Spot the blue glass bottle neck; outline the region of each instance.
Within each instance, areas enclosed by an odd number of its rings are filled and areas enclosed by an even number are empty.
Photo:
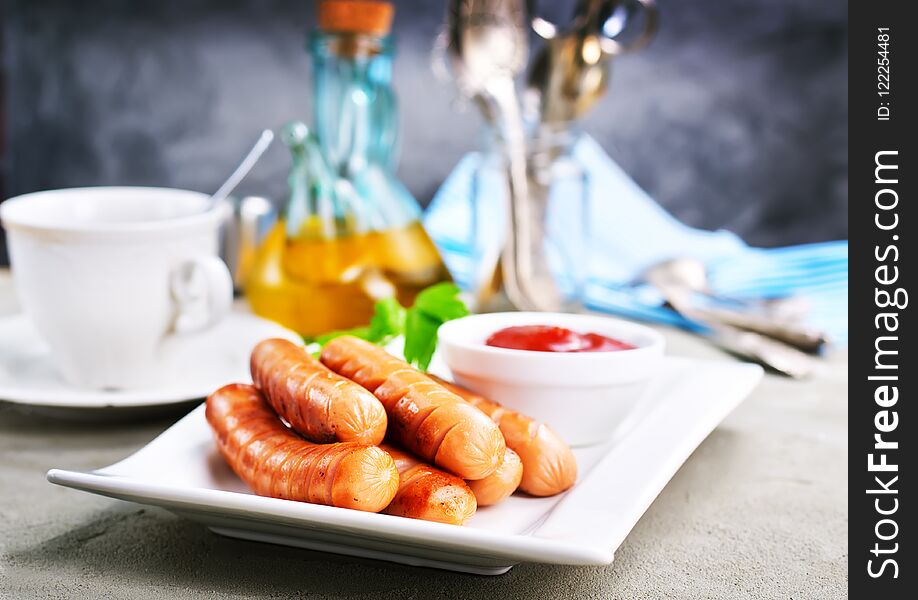
[[[319,145],[331,168],[342,177],[350,178],[372,165],[389,171],[394,165],[397,117],[394,96],[390,85],[392,76],[393,42],[391,37],[377,37],[359,34],[316,32],[309,39],[309,49],[312,57],[314,126]]]

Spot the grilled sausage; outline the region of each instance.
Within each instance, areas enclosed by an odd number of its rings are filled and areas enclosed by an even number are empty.
[[[432,467],[406,452],[387,444],[380,447],[393,457],[400,476],[400,485],[393,501],[383,512],[387,514],[450,524],[463,525],[475,512],[477,507],[476,498],[467,484],[459,477]]]
[[[506,447],[503,436],[497,426],[480,411],[403,361],[390,355],[384,349],[352,336],[342,336],[332,340],[325,345],[321,353],[321,361],[332,370],[358,383],[375,394],[385,408],[389,418],[389,432],[398,443],[421,458],[468,480],[482,479],[495,471],[499,465]]]
[[[577,463],[572,451],[547,425],[540,423],[520,413],[504,408],[499,404],[454,384],[435,378],[442,385],[479,409],[491,418],[499,426],[508,446],[518,454],[522,462],[523,472],[519,489],[534,496],[550,496],[564,491],[573,485],[577,476]]]
[[[317,443],[342,442],[348,441],[372,444],[378,444],[383,440],[387,426],[386,412],[379,400],[360,386],[332,372],[302,348],[285,339],[269,339],[261,342],[253,349],[250,360],[251,374],[256,386],[265,394],[272,407],[295,430],[309,440]]]
[[[373,512],[377,512],[389,505],[399,487],[399,475],[392,457],[375,446],[349,442],[317,445],[303,439],[284,425],[255,386],[232,384],[215,391],[206,401],[206,418],[214,432],[219,450],[230,467],[256,494],[260,495]]]
[[[512,494],[519,486],[524,470],[520,457],[514,451],[508,447],[501,463],[497,470],[486,478],[467,482],[475,496],[478,506],[487,506],[496,504],[502,501]]]

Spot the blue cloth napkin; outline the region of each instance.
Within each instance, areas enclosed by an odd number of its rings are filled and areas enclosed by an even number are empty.
[[[718,294],[733,298],[756,299],[793,295],[804,298],[808,306],[807,323],[828,332],[835,343],[847,344],[848,242],[841,241],[771,249],[752,248],[729,231],[706,231],[687,227],[664,210],[614,162],[594,139],[583,134],[574,146],[573,155],[588,173],[589,189],[588,206],[593,244],[584,302],[588,307],[629,317],[695,329],[701,325],[683,318],[664,306],[662,297],[649,285],[635,285],[635,279],[650,265],[674,257],[692,257],[703,261],[708,268],[712,289]],[[469,287],[476,271],[476,258],[472,203],[473,176],[482,156],[472,153],[463,158],[438,191],[425,215],[424,225],[438,247],[459,286]],[[496,226],[477,231],[479,248],[482,235],[496,239],[501,228]],[[486,223],[501,223],[504,217],[495,213]],[[502,202],[491,202],[492,210],[500,211]]]

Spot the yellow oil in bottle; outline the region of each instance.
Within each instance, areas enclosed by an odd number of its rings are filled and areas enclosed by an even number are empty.
[[[381,298],[395,296],[404,305],[410,305],[419,291],[431,284],[449,279],[448,273],[435,247],[418,221],[402,227],[332,237],[322,236],[318,230],[321,225],[317,217],[310,217],[295,238],[288,237],[285,221],[279,221],[261,244],[246,285],[246,295],[254,312],[307,336],[367,324],[372,316],[374,303]]]

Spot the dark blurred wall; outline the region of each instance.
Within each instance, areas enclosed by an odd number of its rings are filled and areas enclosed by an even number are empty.
[[[214,191],[263,128],[310,115],[309,63],[303,47],[304,33],[313,21],[313,3],[306,0],[5,0],[1,38],[5,77],[2,156],[4,197],[40,189],[99,184],[140,184]],[[847,237],[847,4],[836,0],[661,0],[662,25],[657,39],[648,49],[615,62],[611,92],[589,116],[584,126],[663,205],[692,226],[732,229],[754,244],[776,245]],[[425,204],[458,159],[479,144],[480,119],[474,109],[457,107],[455,88],[435,78],[428,57],[445,10],[445,0],[398,0],[395,28],[399,49],[395,77],[402,108],[402,157],[399,174]],[[288,160],[280,145],[275,145],[240,191],[283,197]],[[560,15],[572,1],[542,3]]]

